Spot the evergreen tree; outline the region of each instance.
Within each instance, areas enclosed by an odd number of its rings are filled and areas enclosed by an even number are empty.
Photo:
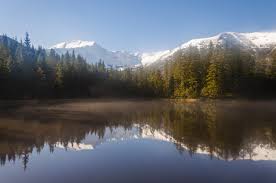
[[[24,43],[25,47],[30,48],[31,48],[31,41],[29,35],[28,31],[27,33],[26,31],[25,36]]]
[[[10,71],[11,55],[10,57],[9,52],[7,48],[1,44],[0,45],[0,84],[0,96],[8,96],[8,92],[10,85],[9,79]]]
[[[63,65],[64,64],[61,63],[57,64],[56,71],[55,83],[55,87],[59,89],[63,87],[64,80],[63,82],[64,76],[63,69]]]
[[[221,53],[218,52],[212,56],[212,60],[208,68],[207,73],[205,84],[201,92],[203,96],[213,98],[220,97],[223,93],[222,85],[223,77],[223,70],[221,60],[223,59]]]
[[[177,58],[176,63],[174,67],[174,74],[173,78],[175,78],[175,86],[174,93],[175,97],[194,98],[199,96],[200,92],[200,84],[201,82],[200,77],[202,73],[199,65],[200,63],[200,58],[199,53],[197,49],[191,47],[188,55],[182,55],[182,54]]]
[[[11,56],[10,57],[8,49],[4,46],[0,44],[0,79],[2,80],[7,78],[8,76],[9,71],[10,73]]]

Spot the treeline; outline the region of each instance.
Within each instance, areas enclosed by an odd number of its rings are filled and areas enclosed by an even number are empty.
[[[193,98],[206,97],[210,98],[229,97],[272,97],[276,95],[276,50],[262,52],[259,50],[257,54],[249,50],[239,48],[227,47],[214,47],[212,43],[211,43],[208,48],[200,50],[194,47],[190,47],[185,53],[181,52],[176,54],[172,59],[164,64],[164,69],[149,71],[148,78],[156,95],[174,98]]]
[[[84,58],[74,53],[66,53],[62,55],[58,55],[54,50],[46,50],[41,47],[36,48],[32,47],[28,32],[24,40],[19,42],[4,35],[0,37],[0,97],[5,99],[14,98],[59,98],[88,97],[113,96],[127,97],[134,96],[149,96],[148,92],[141,91],[130,78],[131,72],[128,70],[122,72],[111,68],[107,69],[103,61],[100,60],[97,64],[88,64]]]
[[[83,57],[68,52],[62,55],[57,54],[54,50],[46,50],[41,47],[35,49],[32,45],[27,32],[24,41],[19,42],[6,36],[0,36],[0,98],[63,98],[86,97],[156,97],[179,98],[196,98],[203,97],[214,98],[223,97],[252,96],[259,97],[270,96],[275,96],[276,88],[276,50],[269,52],[258,52],[257,56],[249,50],[244,50],[231,47],[227,48],[214,47],[211,43],[207,49],[199,49],[192,47],[185,52],[177,53],[171,60],[166,62],[163,67],[158,69],[149,67],[145,68],[127,69],[120,71],[110,68],[106,68],[104,61],[100,61],[96,64],[88,64]]]

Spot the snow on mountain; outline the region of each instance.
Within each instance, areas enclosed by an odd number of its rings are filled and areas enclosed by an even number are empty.
[[[200,50],[201,49],[208,48],[211,42],[214,46],[238,46],[243,48],[257,50],[255,49],[274,48],[276,45],[276,32],[264,32],[246,33],[224,32],[226,33],[221,33],[215,36],[206,38],[194,39],[191,40],[171,50],[168,50],[150,53],[144,53],[141,58],[143,65],[149,65],[158,61],[163,61],[169,59],[175,53],[179,51],[184,51],[188,49],[190,47],[195,47],[199,49]]]
[[[242,33],[240,34],[244,36],[248,39],[253,43],[254,43],[256,47],[261,48],[266,48],[271,46],[272,45],[276,45],[276,32],[257,32],[253,33]]]
[[[198,49],[207,48],[210,44],[212,42],[214,46],[218,45],[222,46],[227,43],[227,44],[238,45],[250,48],[267,48],[271,46],[272,45],[276,45],[276,32],[266,32],[260,33],[262,32],[248,33],[243,33],[227,32],[225,33],[221,33],[215,36],[207,38],[195,39],[183,44],[175,49],[184,49],[190,47],[197,47]]]
[[[136,54],[123,51],[110,51],[102,47],[93,41],[83,41],[79,40],[70,42],[63,42],[51,47],[51,49],[55,49],[59,53],[64,53],[67,51],[71,52],[74,50],[76,54],[82,55],[88,62],[92,63],[96,63],[101,59],[108,65],[122,68],[129,67],[134,67],[142,65],[144,66],[148,66],[159,61],[166,61],[178,51],[184,51],[191,47],[195,47],[201,49],[208,48],[211,42],[214,46],[231,47],[239,47],[244,48],[255,51],[261,49],[274,48],[276,45],[276,32],[262,32],[246,33],[226,32],[207,38],[193,39],[173,49],[169,50],[155,52],[149,53],[144,53]]]
[[[90,46],[94,46],[95,42],[93,41],[87,41],[75,40],[77,41],[67,42],[63,42],[55,45],[50,48],[51,49],[67,49],[78,48]]]
[[[163,57],[166,58],[170,55],[171,51],[169,50],[165,50],[167,51],[162,51],[150,53],[145,53],[141,54],[141,63],[146,66],[147,65],[149,65],[154,62],[163,58]]]
[[[140,57],[134,54],[124,51],[110,51],[104,48],[95,42],[93,41],[83,41],[80,40],[76,41],[59,43],[49,48],[51,49],[55,49],[57,53],[62,54],[66,53],[67,51],[70,53],[75,52],[75,54],[78,54],[85,58],[89,63],[96,63],[100,61],[101,59],[107,66],[118,67],[120,68],[125,67],[132,67],[136,65],[140,65],[141,63]]]

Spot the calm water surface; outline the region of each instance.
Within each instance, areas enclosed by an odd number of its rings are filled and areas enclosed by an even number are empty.
[[[249,182],[276,183],[276,101],[269,101],[221,101],[186,103],[180,103],[164,101],[143,101],[127,100],[84,101],[50,101],[0,102],[0,183],[56,183],[121,182],[230,182]]]

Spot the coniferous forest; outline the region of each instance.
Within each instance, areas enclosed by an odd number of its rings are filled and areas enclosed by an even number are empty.
[[[163,63],[161,67],[148,67],[132,69],[126,69],[122,71],[105,67],[104,60],[100,60],[95,64],[88,64],[84,58],[74,53],[67,53],[60,55],[53,50],[47,50],[41,47],[33,48],[28,32],[26,35],[23,41],[19,41],[10,38],[5,35],[0,36],[0,97],[3,99],[19,99],[52,98],[123,97],[152,97],[175,98],[201,98],[250,97],[276,97],[276,50],[259,52],[257,56],[252,54],[250,51],[232,47],[226,48],[216,47],[210,44],[208,49],[200,50],[191,46],[188,51],[184,53],[177,53],[167,62]]]

